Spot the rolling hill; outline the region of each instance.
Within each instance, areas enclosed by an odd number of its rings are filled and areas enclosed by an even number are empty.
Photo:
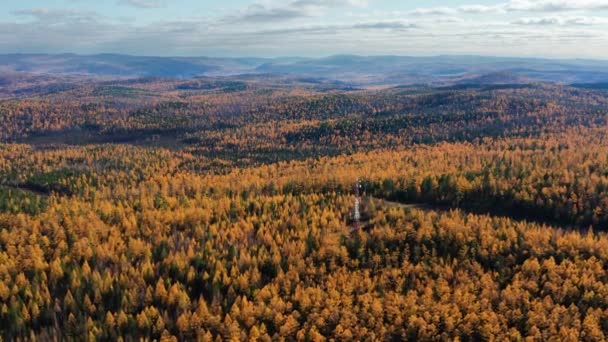
[[[321,78],[344,82],[359,86],[387,84],[400,85],[422,84],[433,85],[448,85],[477,82],[482,84],[543,82],[566,83],[598,83],[608,81],[608,61],[486,57],[474,56],[440,56],[428,57],[340,55],[323,58],[277,58],[273,59],[253,58],[164,57],[129,56],[115,54],[83,55],[67,54],[55,55],[33,54],[0,55],[0,74],[21,73],[52,75],[82,75],[90,77],[121,78],[154,77],[179,78],[191,78],[199,76],[227,76],[251,74],[256,75],[287,75],[296,77]]]

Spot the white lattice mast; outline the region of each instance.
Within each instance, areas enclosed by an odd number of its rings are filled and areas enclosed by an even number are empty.
[[[360,194],[360,182],[358,178],[357,179],[355,186],[355,200],[353,214],[353,223],[355,231],[360,229],[360,218],[361,220],[360,206],[361,201]]]

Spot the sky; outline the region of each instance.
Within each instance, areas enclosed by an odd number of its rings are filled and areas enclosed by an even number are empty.
[[[47,0],[4,0],[0,5],[0,53],[75,53],[82,54],[113,53],[162,56],[261,57],[284,57],[288,56],[315,57],[338,54],[423,56],[428,55],[469,55],[608,59],[608,0],[331,0]]]

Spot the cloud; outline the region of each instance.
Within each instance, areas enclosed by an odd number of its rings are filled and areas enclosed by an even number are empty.
[[[459,11],[455,8],[445,7],[432,7],[430,8],[418,8],[408,13],[411,15],[417,16],[438,15],[452,15],[457,13]]]
[[[376,22],[368,22],[349,25],[323,25],[299,27],[291,28],[266,30],[250,32],[249,34],[258,36],[271,35],[303,34],[335,34],[341,32],[345,32],[357,30],[358,31],[376,31],[380,30],[399,31],[404,31],[419,28],[418,25],[396,21],[380,21]]]
[[[513,24],[520,25],[556,25],[560,24],[560,20],[554,17],[546,17],[542,18],[522,18],[517,20],[513,22]]]
[[[95,21],[99,19],[100,15],[94,12],[87,12],[67,10],[62,10],[42,8],[37,8],[35,9],[19,10],[12,13],[14,16],[21,17],[27,17],[32,18],[38,21],[47,23],[54,22],[70,22]]]
[[[252,5],[240,15],[235,17],[231,17],[230,21],[258,22],[279,21],[286,21],[304,17],[310,17],[314,14],[310,11],[287,7],[283,8],[270,8],[260,5]]]
[[[117,15],[52,9],[30,9],[13,12],[14,18],[0,24],[0,52],[74,52],[88,54],[102,52],[125,53],[137,55],[224,55],[243,56],[318,55],[340,53],[372,53],[430,54],[434,53],[495,54],[533,53],[578,56],[607,56],[608,50],[608,19],[599,9],[591,11],[589,6],[601,6],[599,1],[558,1],[504,0],[498,5],[478,5],[472,0],[470,5],[421,8],[413,11],[389,11],[373,10],[372,1],[352,0],[260,0],[254,4],[229,13],[218,11],[198,17],[177,18],[158,21],[142,20],[121,21]],[[175,2],[164,0],[168,7]],[[160,2],[145,2],[150,6]],[[127,0],[110,0],[115,3]]]
[[[511,0],[505,5],[505,9],[509,11],[527,11],[550,12],[585,10],[608,10],[608,0]]]
[[[448,15],[469,14],[480,14],[496,12],[503,12],[503,6],[469,5],[464,5],[457,7],[439,7],[419,8],[409,12],[408,14],[416,16]]]
[[[302,18],[321,16],[325,14],[329,9],[344,7],[364,7],[368,5],[368,0],[295,0],[278,4],[266,4],[256,3],[249,6],[246,9],[235,15],[229,16],[226,21],[233,22],[272,22],[287,21]]]
[[[420,27],[418,25],[414,24],[403,23],[403,22],[392,21],[390,22],[382,22],[364,23],[356,24],[349,27],[356,29],[381,29],[402,30],[407,30]]]
[[[67,10],[35,9],[13,11],[14,16],[31,20],[0,23],[0,46],[4,51],[62,52],[83,51],[94,47],[98,44],[121,34],[120,26],[113,23],[106,18],[94,12],[83,12]]]
[[[501,11],[501,7],[499,6],[474,5],[466,5],[458,7],[458,11],[462,13],[466,13],[479,14],[494,12]]]
[[[553,16],[551,17],[543,17],[521,18],[511,23],[517,25],[521,25],[542,26],[549,25],[572,26],[587,26],[601,24],[608,22],[605,18],[591,17],[577,16],[579,17],[571,17]]]
[[[127,5],[138,8],[144,8],[148,9],[153,8],[160,8],[166,6],[166,4],[164,0],[121,0],[120,3],[126,5]]]
[[[455,16],[441,16],[434,19],[433,22],[439,24],[451,24],[464,23],[465,19]]]
[[[312,6],[327,7],[366,7],[368,4],[368,0],[296,0],[291,3],[291,6],[298,7]]]
[[[577,11],[600,10],[608,10],[608,0],[510,0],[510,1],[495,5],[490,6],[477,4],[454,7],[435,7],[419,8],[409,12],[410,15],[419,16],[471,14],[501,13],[510,12],[554,12]]]

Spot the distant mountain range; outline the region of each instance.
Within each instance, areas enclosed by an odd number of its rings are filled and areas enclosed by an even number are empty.
[[[249,74],[276,74],[335,80],[355,85],[378,85],[382,84],[399,85],[446,85],[479,83],[488,84],[516,84],[536,82],[553,82],[571,84],[608,83],[608,61],[486,57],[474,56],[444,56],[422,57],[341,55],[322,58],[278,58],[274,59],[254,58],[161,57],[151,57],[110,54],[88,55],[63,54],[57,55],[35,54],[0,54],[0,79],[4,82],[18,74],[77,76],[115,78],[149,77],[190,78],[201,76],[229,76]]]

